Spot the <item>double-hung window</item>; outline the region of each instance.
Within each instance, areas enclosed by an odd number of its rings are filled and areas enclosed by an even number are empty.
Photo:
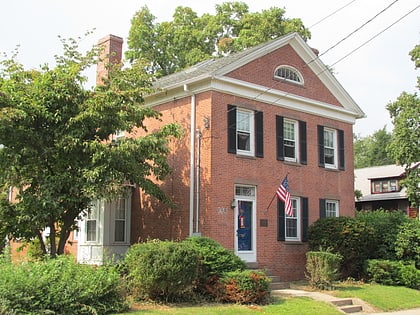
[[[232,105],[228,105],[228,152],[245,156],[250,156],[263,157],[263,113],[259,111],[255,111],[241,108]]]
[[[99,226],[98,221],[99,210],[101,207],[101,201],[97,200],[88,211],[87,213],[86,220],[86,241],[89,242],[97,242],[98,240],[98,230]]]
[[[320,218],[331,217],[338,217],[339,215],[339,201],[337,200],[324,199],[320,199]]]
[[[276,127],[277,149],[277,160],[281,160],[305,164],[307,163],[307,154],[306,131],[306,122],[302,121],[294,120],[285,118],[281,116],[276,116]]]
[[[126,240],[126,227],[127,209],[126,205],[127,201],[127,199],[126,199],[121,198],[117,200],[115,212],[114,229],[114,241],[117,242],[125,242]]]
[[[322,126],[318,125],[318,144],[319,166],[324,168],[345,170],[344,144],[344,134],[343,130],[329,128]]]
[[[308,217],[308,198],[302,197],[291,197],[292,206],[293,212],[290,216],[285,213],[285,209],[283,201],[277,200],[278,216],[278,241],[307,241]]]
[[[253,155],[254,145],[254,140],[253,136],[254,130],[253,116],[253,112],[248,110],[237,110],[236,120],[237,132],[236,130],[237,140],[237,152],[246,155]]]

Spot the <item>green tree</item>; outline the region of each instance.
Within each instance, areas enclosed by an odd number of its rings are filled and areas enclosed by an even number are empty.
[[[0,217],[3,228],[13,236],[29,240],[38,237],[45,253],[48,245],[52,257],[63,253],[65,244],[71,231],[75,229],[77,220],[89,209],[92,200],[98,198],[113,198],[124,193],[124,184],[130,182],[135,183],[145,191],[161,200],[168,202],[160,188],[150,178],[161,179],[171,171],[166,158],[171,137],[179,134],[179,126],[167,125],[160,130],[135,139],[127,138],[116,143],[110,141],[110,136],[120,130],[131,131],[135,128],[146,129],[144,119],[159,119],[159,114],[148,107],[142,106],[142,95],[150,91],[150,77],[144,72],[144,64],[134,63],[131,68],[121,69],[120,65],[110,67],[110,78],[102,85],[90,91],[83,86],[87,79],[82,73],[89,67],[97,64],[98,48],[94,47],[84,54],[78,52],[78,41],[73,39],[62,39],[65,54],[56,57],[56,66],[43,65],[37,70],[26,70],[16,59],[16,53],[11,57],[0,61],[0,142],[3,146],[0,150],[0,187],[15,187],[17,192],[15,204],[0,205]],[[40,233],[48,227],[50,231],[49,244],[44,244]]]
[[[128,40],[128,50],[125,55],[130,61],[141,60],[147,61],[147,71],[158,77],[170,74],[207,59],[239,51],[273,39],[285,34],[296,31],[306,40],[310,38],[310,32],[304,26],[301,20],[296,18],[290,19],[284,16],[286,10],[274,7],[261,12],[251,13],[247,4],[243,2],[226,2],[216,6],[216,15],[206,14],[199,16],[190,7],[177,7],[173,16],[173,21],[157,23],[156,18],[145,5],[132,17]]]
[[[395,162],[387,152],[386,147],[391,143],[392,134],[386,131],[386,126],[376,131],[371,136],[361,137],[354,135],[354,158],[355,168],[361,168],[375,166],[380,166],[385,165],[394,164]]]
[[[416,166],[420,160],[420,99],[417,93],[410,94],[403,91],[396,101],[388,104],[387,108],[390,114],[394,127],[391,144],[388,148],[390,155],[401,165],[405,166],[406,176],[402,182],[402,185],[406,187],[408,199],[413,207],[420,205],[420,168]],[[420,65],[420,45],[417,45],[410,53],[411,58],[415,63],[417,69]],[[420,88],[420,77],[418,77],[418,88]]]

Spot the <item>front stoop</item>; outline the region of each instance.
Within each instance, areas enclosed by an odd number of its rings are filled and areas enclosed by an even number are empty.
[[[336,306],[342,311],[345,313],[355,313],[362,312],[363,309],[361,305],[357,305],[353,304],[353,300],[351,299],[340,299],[336,300],[332,300],[331,303]]]

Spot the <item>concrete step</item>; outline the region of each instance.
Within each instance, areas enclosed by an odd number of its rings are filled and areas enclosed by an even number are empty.
[[[346,313],[355,313],[362,312],[363,309],[361,305],[348,305],[346,306],[342,306],[341,305],[340,310]]]
[[[277,282],[271,282],[270,285],[270,289],[273,290],[278,290],[289,289],[290,287],[290,283],[288,282],[283,282],[279,281]]]
[[[335,305],[336,306],[344,306],[353,305],[353,300],[349,298],[345,298],[347,299],[339,299],[331,301],[331,303]]]

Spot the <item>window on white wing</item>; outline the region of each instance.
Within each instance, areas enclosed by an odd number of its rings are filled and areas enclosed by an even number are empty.
[[[100,204],[99,206],[100,201],[97,201],[91,208],[88,212],[87,214],[86,221],[86,241],[89,242],[96,242],[97,240],[98,235],[97,231],[98,225],[98,211]]]
[[[115,220],[114,224],[115,228],[114,233],[114,238],[115,242],[125,242],[126,240],[126,214],[127,208],[126,206],[127,200],[122,198],[117,201],[116,205],[115,214]]]

